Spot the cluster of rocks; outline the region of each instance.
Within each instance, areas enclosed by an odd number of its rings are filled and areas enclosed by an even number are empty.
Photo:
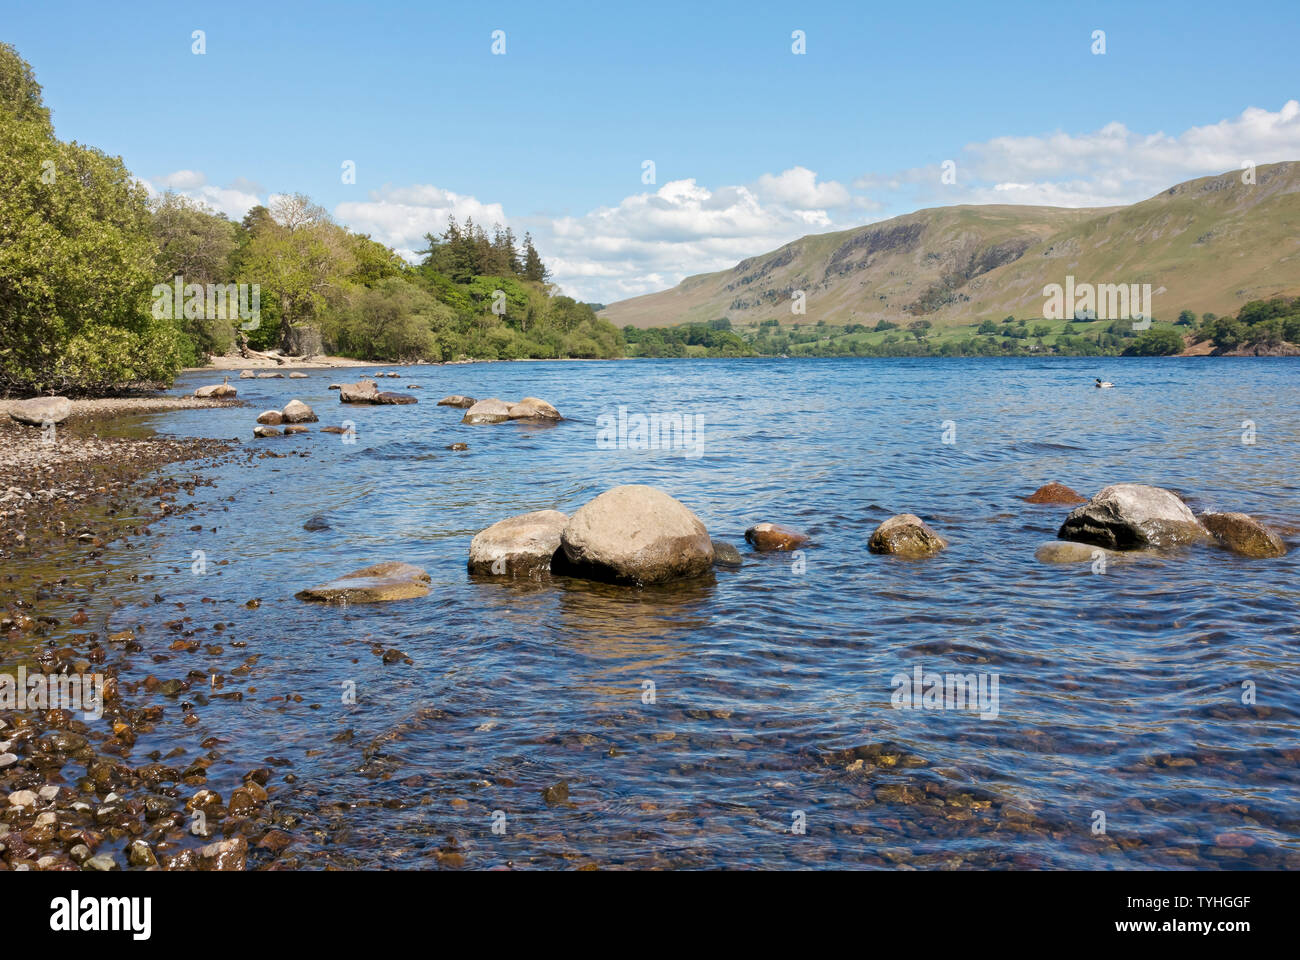
[[[246,369],[241,371],[239,379],[252,379],[256,378],[267,379],[284,379],[284,374],[278,371],[265,371],[256,373],[251,370]],[[292,371],[287,376],[292,379],[305,379],[310,376],[305,373],[297,371]]]
[[[514,404],[495,398],[480,400],[459,395],[452,395],[439,400],[438,405],[467,409],[461,423],[474,425],[502,423],[508,421],[557,422],[563,419],[558,410],[547,401],[534,397],[526,397]]]
[[[1281,538],[1260,521],[1244,513],[1208,511],[1196,516],[1179,495],[1167,489],[1143,484],[1123,483],[1108,486],[1088,500],[1061,484],[1049,484],[1025,499],[1033,503],[1081,503],[1065,519],[1057,534],[1058,540],[1041,546],[1036,554],[1043,562],[1078,562],[1094,559],[1097,549],[1109,557],[1124,559],[1160,552],[1169,548],[1204,543],[1216,543],[1240,555],[1256,558],[1278,558],[1287,552]]]
[[[349,384],[332,384],[329,389],[338,389],[340,393],[340,402],[347,404],[395,405],[418,403],[417,399],[409,395],[391,392],[381,392],[375,382],[368,378],[363,378],[357,382]]]
[[[254,436],[260,438],[308,432],[308,428],[301,424],[317,422],[318,418],[308,404],[294,398],[280,410],[266,410],[257,417],[257,425],[254,429]],[[279,428],[284,425],[283,431]]]

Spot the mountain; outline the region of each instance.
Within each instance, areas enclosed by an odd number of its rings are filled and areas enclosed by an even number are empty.
[[[1243,183],[1241,170],[1188,181],[1128,207],[1075,208],[1005,205],[963,205],[928,209],[846,231],[805,236],[772,252],[744,260],[731,269],[690,277],[671,289],[610,304],[598,314],[618,326],[654,327],[728,317],[738,327],[765,321],[874,324],[883,319],[902,324],[924,318],[939,329],[1013,315],[1022,319],[1042,316],[1045,285],[1065,283],[1068,274],[1079,284],[1151,284],[1155,317],[1172,320],[1181,309],[1233,314],[1243,302],[1279,295],[1300,295],[1300,161],[1256,167],[1254,184]],[[792,315],[792,295],[799,290],[806,292],[806,315]]]

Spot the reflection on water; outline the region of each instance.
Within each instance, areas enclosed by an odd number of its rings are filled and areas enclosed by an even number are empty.
[[[193,728],[164,724],[140,753],[220,737],[232,777],[271,754],[291,760],[294,779],[272,795],[302,819],[301,866],[425,867],[452,836],[470,865],[953,867],[1300,867],[1295,799],[1300,761],[1296,557],[1250,562],[1207,547],[1107,570],[1038,564],[1033,551],[1056,534],[1065,509],[1024,504],[1022,496],[1053,479],[1089,493],[1118,480],[1154,483],[1184,492],[1198,508],[1243,509],[1297,532],[1300,369],[1291,360],[1105,361],[739,361],[499,364],[403,369],[404,381],[423,385],[418,406],[340,409],[328,370],[305,380],[238,381],[245,409],[172,412],[142,421],[166,432],[249,437],[255,413],[298,396],[315,407],[323,425],[353,419],[358,443],[319,433],[263,442],[311,456],[222,467],[197,516],[157,525],[150,558],[136,558],[157,580],[123,589],[199,607],[260,658],[240,682],[244,699],[207,703]],[[472,533],[508,515],[549,508],[571,511],[612,485],[656,484],[694,508],[714,536],[740,546],[747,563],[708,582],[642,590],[565,580],[508,584],[469,578],[464,565]],[[294,591],[385,558],[420,564],[433,576],[428,598],[345,610],[295,602]],[[1001,700],[996,720],[965,711],[892,710],[890,677],[915,669],[997,673]],[[596,420],[620,407],[702,417],[705,455],[597,448]],[[572,420],[544,429],[460,425],[460,411],[434,405],[441,394],[547,398]],[[880,519],[903,510],[919,514],[953,542],[949,551],[922,563],[870,556],[865,541]],[[802,528],[814,538],[802,557],[749,554],[742,530],[763,519]],[[230,670],[239,660],[203,653],[138,671]],[[152,610],[137,610],[146,656],[166,643]],[[224,563],[203,579],[187,573],[192,549]],[[401,650],[413,663],[383,664],[374,646]],[[567,782],[568,801],[546,802],[543,788]],[[1258,425],[1255,444],[1241,443],[1242,420]],[[342,683],[356,683],[357,703],[341,703]],[[505,811],[509,829],[492,833],[493,812]],[[1091,389],[1094,376],[1117,382],[1116,390]],[[301,529],[320,513],[330,530]],[[191,375],[177,392],[212,378]]]

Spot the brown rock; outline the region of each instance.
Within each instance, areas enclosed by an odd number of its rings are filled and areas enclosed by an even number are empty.
[[[280,411],[274,410],[266,410],[257,417],[257,423],[266,425],[275,426],[280,425],[283,421],[283,417]]]
[[[797,549],[809,541],[807,535],[789,528],[768,522],[762,522],[745,531],[745,539],[759,551],[788,551]]]
[[[1247,514],[1235,512],[1208,512],[1200,514],[1199,520],[1221,544],[1236,553],[1252,558],[1274,558],[1283,556],[1287,551],[1283,542],[1277,534]]]
[[[212,398],[227,399],[234,398],[237,393],[236,389],[228,384],[224,383],[203,386],[196,389],[193,395],[199,398]]]
[[[437,405],[454,407],[459,408],[470,408],[477,402],[474,398],[461,395],[450,395],[438,401]]]
[[[888,518],[877,527],[869,539],[868,548],[873,553],[896,555],[908,559],[926,558],[948,547],[948,541],[936,533],[917,516],[910,514],[902,514]]]
[[[284,428],[285,435],[308,433],[309,427],[299,424],[296,425],[289,425]]]
[[[253,431],[255,438],[267,438],[281,435],[281,430],[275,427],[267,426],[256,426]]]
[[[643,584],[701,575],[711,571],[714,553],[706,527],[693,512],[663,491],[644,485],[625,485],[607,491],[573,513],[560,538],[567,572],[596,579]]]
[[[430,576],[423,570],[410,564],[389,561],[359,569],[321,585],[296,593],[296,598],[307,601],[360,603],[379,602],[414,598],[428,595]]]
[[[526,397],[518,403],[511,405],[508,410],[509,419],[525,419],[559,421],[563,419],[558,410],[548,402],[534,397]]]
[[[1038,504],[1073,504],[1084,503],[1087,499],[1072,489],[1060,483],[1051,482],[1040,487],[1033,493],[1025,498],[1026,502]]]

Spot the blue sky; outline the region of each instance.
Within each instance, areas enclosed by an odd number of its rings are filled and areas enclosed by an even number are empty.
[[[60,134],[117,154],[154,189],[178,188],[234,215],[278,192],[306,192],[342,222],[408,252],[451,211],[532,231],[565,291],[604,302],[672,285],[685,275],[720,268],[809,232],[845,228],[931,205],[965,202],[1021,202],[1084,205],[1133,202],[1182,179],[1300,155],[1299,75],[1300,3],[1264,1],[1234,7],[1207,3],[684,3],[608,4],[253,3],[225,2],[134,4],[130,15],[106,3],[5,3],[0,35],[33,64]],[[492,54],[492,31],[505,30],[505,55]],[[340,181],[345,159],[356,162],[356,184]],[[192,31],[204,30],[206,53],[194,55]],[[1092,53],[1094,30],[1105,30],[1105,54]],[[806,35],[806,54],[791,52],[795,29]],[[941,163],[955,163],[955,183],[941,182]],[[655,183],[643,183],[644,160],[655,161]]]

